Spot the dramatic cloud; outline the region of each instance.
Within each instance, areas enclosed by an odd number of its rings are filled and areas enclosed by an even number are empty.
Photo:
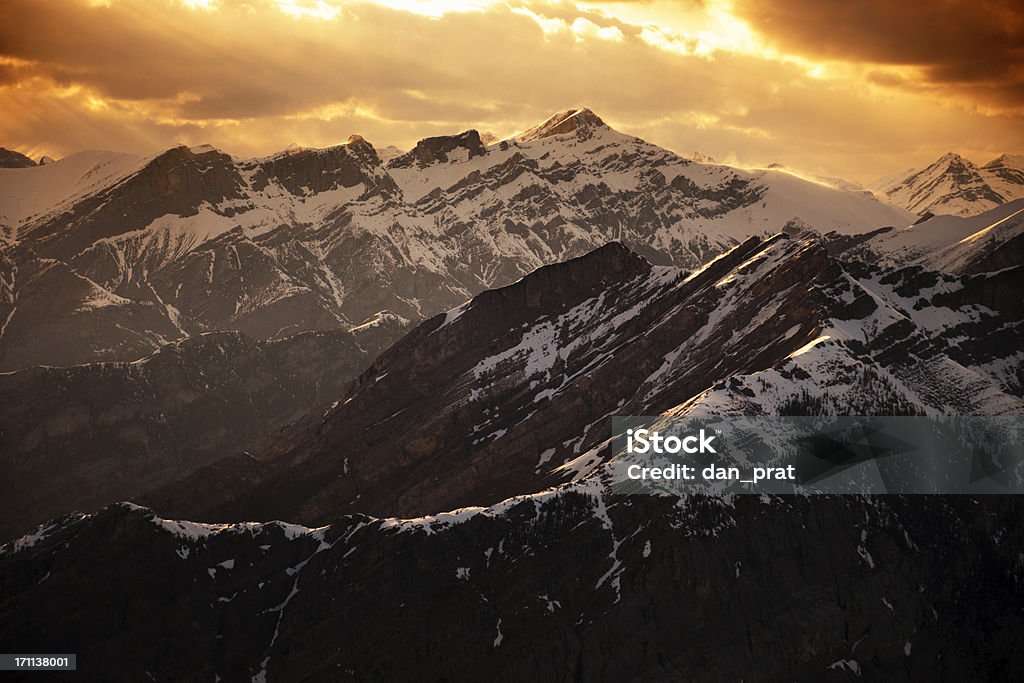
[[[914,37],[904,57],[880,37],[866,38],[847,24],[825,48],[806,35],[828,36],[820,9],[794,18],[781,4],[760,10],[715,2],[576,3],[563,0],[388,0],[345,2],[330,0],[4,0],[0,10],[0,145],[52,156],[95,147],[151,153],[177,142],[213,144],[237,155],[264,155],[293,143],[324,146],[359,132],[378,146],[410,147],[419,138],[475,127],[504,137],[534,124],[555,111],[579,104],[590,106],[615,127],[684,153],[696,150],[739,165],[779,162],[791,167],[865,181],[954,149],[981,160],[1022,148],[1022,116],[1011,95],[991,93],[1014,84],[1020,69],[1003,66],[986,77],[971,67],[961,45],[939,50]],[[957,71],[979,75],[957,81],[945,75]],[[967,25],[980,35],[986,22]],[[997,48],[1004,57],[1020,46]]]
[[[771,43],[781,48],[816,57],[890,65],[920,67],[926,80],[1001,105],[1024,106],[1024,5],[1018,0],[948,0],[925,2],[894,2],[890,0],[859,0],[855,2],[823,2],[819,0],[741,0],[733,9]],[[890,76],[875,75],[890,85],[903,85],[905,80]]]

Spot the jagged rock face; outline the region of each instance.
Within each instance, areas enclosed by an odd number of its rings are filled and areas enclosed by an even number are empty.
[[[1010,201],[1024,197],[1024,156],[1004,155],[980,167],[954,153],[947,153],[928,166],[911,170],[879,181],[872,187],[896,205],[921,215],[928,213],[973,216]]]
[[[542,269],[509,287],[480,294],[469,303],[428,320],[377,359],[328,413],[311,415],[275,436],[258,460],[233,459],[154,493],[143,500],[167,516],[220,521],[279,518],[319,525],[347,512],[409,517],[469,505],[488,504],[586,475],[609,457],[610,416],[677,413],[802,414],[1021,414],[1022,331],[1014,309],[981,309],[975,282],[933,273],[930,280],[910,271],[854,276],[815,239],[777,237],[764,241],[750,239],[693,274],[668,266],[654,267],[616,243],[571,261]],[[1000,346],[985,343],[998,330]]]
[[[454,136],[441,136],[423,139],[409,152],[392,159],[389,163],[389,168],[406,168],[415,167],[422,168],[438,162],[445,163],[461,158],[465,160],[486,154],[486,147],[482,141],[477,130],[470,130]]]
[[[346,680],[658,680],[866,680],[1019,679],[1024,672],[1022,636],[1020,497],[788,498],[739,497],[731,503],[705,498],[607,497],[581,488],[531,497],[494,508],[404,522],[355,516],[314,531],[275,523],[218,528],[161,520],[142,508],[116,506],[91,517],[66,519],[0,553],[0,573],[4,578],[0,638],[14,651],[41,652],[57,643],[74,643],[81,675],[118,679],[327,681]]]
[[[0,269],[0,303],[13,336],[0,333],[0,369],[67,362],[66,354],[48,345],[31,348],[31,309],[48,307],[33,296],[33,261],[52,260],[117,299],[119,307],[144,307],[147,314],[111,316],[74,300],[52,315],[69,319],[66,328],[92,330],[75,352],[75,360],[132,360],[167,342],[204,331],[238,330],[260,339],[274,339],[306,330],[350,326],[384,309],[417,321],[456,305],[486,289],[503,286],[544,265],[580,256],[610,241],[620,241],[655,264],[692,268],[752,235],[768,235],[794,223],[844,232],[909,223],[909,214],[859,194],[822,187],[779,172],[749,172],[718,165],[696,163],[638,139],[613,131],[588,109],[560,113],[517,139],[485,145],[477,131],[427,139],[384,164],[370,143],[354,135],[347,144],[321,150],[295,149],[263,159],[235,159],[209,147],[175,148],[146,161],[72,157],[34,169],[5,170],[4,183],[16,172],[20,190],[0,194],[0,234],[5,262]]]
[[[33,167],[37,165],[32,159],[27,156],[16,151],[4,148],[0,148],[0,168],[24,168]]]
[[[1022,414],[1024,405],[1024,330],[1020,292],[1024,270],[1021,266],[996,273],[956,276],[915,266],[896,269],[878,268],[878,260],[872,256],[866,261],[856,245],[840,257],[846,275],[825,289],[834,300],[850,303],[845,313],[832,313],[809,344],[767,370],[733,376],[682,407],[682,412],[693,414],[830,414],[839,415],[950,414]]]
[[[363,183],[366,192],[394,193],[397,189],[386,175],[372,173],[381,163],[373,146],[360,136],[351,136],[346,145],[322,150],[316,149],[299,149],[255,162],[258,169],[253,187],[258,190],[265,189],[273,180],[293,195],[309,195],[344,188],[352,188]]]
[[[310,332],[274,342],[256,342],[237,333],[210,333],[168,346],[140,362],[97,364],[65,368],[34,368],[0,376],[0,467],[6,473],[0,488],[0,539],[25,533],[47,519],[75,510],[88,510],[136,496],[149,489],[184,476],[228,454],[254,449],[268,433],[337,398],[348,382],[401,333],[401,325],[385,320],[354,334],[342,331]]]

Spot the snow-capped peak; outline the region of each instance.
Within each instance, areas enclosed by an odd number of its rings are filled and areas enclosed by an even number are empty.
[[[871,187],[882,197],[896,205],[919,214],[927,213],[966,216],[976,215],[1024,195],[1024,165],[1018,156],[1004,155],[981,167],[955,152],[947,152],[929,165],[879,180]]]
[[[520,141],[529,141],[542,139],[557,135],[562,135],[581,130],[590,130],[596,128],[608,128],[603,120],[587,107],[571,109],[554,114],[542,123],[525,131],[513,138]]]
[[[942,155],[932,166],[945,165],[957,163],[966,165],[971,163],[965,160],[960,154],[951,151]]]
[[[1024,171],[1024,154],[1003,154],[984,165],[984,168],[1003,168],[1014,169],[1020,171]]]

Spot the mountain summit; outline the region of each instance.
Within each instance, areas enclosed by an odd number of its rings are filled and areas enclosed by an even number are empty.
[[[515,137],[516,140],[525,141],[531,141],[581,131],[586,131],[596,128],[608,128],[603,120],[587,107],[571,109],[557,113],[538,125],[528,129]]]
[[[982,166],[978,166],[954,152],[948,152],[926,167],[915,169],[881,179],[872,185],[872,189],[892,203],[915,213],[948,214],[962,216],[973,216],[1005,203],[1024,196],[1024,157],[1017,155],[1004,155]]]

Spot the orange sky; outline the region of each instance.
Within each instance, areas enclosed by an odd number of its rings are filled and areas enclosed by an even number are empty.
[[[0,13],[0,144],[39,157],[96,147],[149,154],[176,143],[210,143],[235,155],[263,155],[291,144],[327,146],[358,132],[379,147],[391,144],[407,149],[419,138],[474,128],[505,137],[570,106],[588,105],[613,126],[685,154],[695,150],[739,166],[782,163],[792,168],[865,182],[956,150],[977,161],[1024,150],[1024,10],[1019,2],[988,0],[927,2],[784,0],[584,2],[553,0],[75,0],[3,0]]]

